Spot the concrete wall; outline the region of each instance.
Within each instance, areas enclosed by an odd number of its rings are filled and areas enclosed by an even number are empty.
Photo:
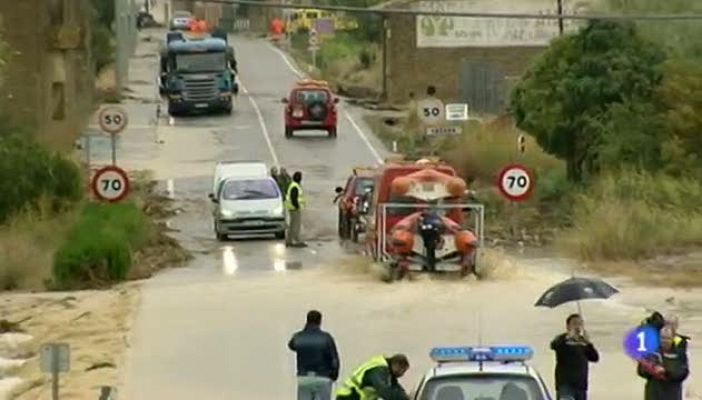
[[[473,48],[469,47],[437,48],[418,48],[415,16],[395,15],[388,17],[389,36],[387,40],[387,82],[388,100],[392,102],[408,101],[408,92],[413,92],[420,98],[425,91],[428,84],[436,86],[438,96],[446,101],[459,99],[459,75],[462,61],[467,60],[493,63],[501,67],[507,78],[520,76],[534,59],[543,51],[544,47],[524,47],[502,48],[489,47]]]
[[[51,142],[61,141],[70,143],[81,131],[92,108],[94,84],[92,61],[90,54],[90,26],[89,22],[91,7],[88,0],[24,0],[20,2],[0,2],[0,15],[4,21],[1,27],[3,37],[11,49],[11,54],[4,84],[0,89],[0,111],[9,115],[17,122],[28,125],[36,130],[39,136]]]

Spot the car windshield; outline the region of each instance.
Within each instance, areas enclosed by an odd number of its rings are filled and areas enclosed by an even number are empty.
[[[367,179],[358,179],[355,184],[354,193],[354,195],[358,195],[357,196],[365,194],[368,189],[373,189],[374,185],[374,181],[370,178],[365,178]]]
[[[212,72],[226,70],[226,56],[225,52],[213,52],[211,53],[181,54],[176,55],[176,66],[178,71],[183,72]]]
[[[507,374],[471,374],[429,379],[422,393],[421,400],[539,400],[547,400],[544,396],[539,383],[536,379],[530,376]]]
[[[280,197],[280,192],[275,182],[270,179],[258,179],[254,180],[230,180],[225,182],[222,188],[221,197],[224,200],[250,200],[273,199]]]
[[[297,90],[295,97],[295,101],[303,104],[308,105],[314,102],[326,102],[328,97],[327,92],[323,90]]]

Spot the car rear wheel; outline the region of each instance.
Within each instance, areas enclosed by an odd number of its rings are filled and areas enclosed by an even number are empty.
[[[334,128],[332,128],[327,131],[330,138],[334,138],[334,140],[337,136],[337,130],[335,126]]]
[[[352,242],[357,243],[358,243],[359,235],[358,229],[357,227],[357,223],[356,219],[351,219],[349,220],[350,230],[350,237]]]
[[[285,136],[288,140],[289,139],[293,137],[293,130],[291,128],[287,127],[285,129]]]

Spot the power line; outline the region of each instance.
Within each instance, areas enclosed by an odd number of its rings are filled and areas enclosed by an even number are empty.
[[[300,5],[267,3],[250,0],[202,0],[203,3],[211,3],[237,5],[245,5],[266,8],[301,10],[312,8],[325,11],[371,14],[388,15],[397,15],[455,17],[486,18],[519,19],[575,20],[698,20],[702,20],[702,14],[587,14],[583,15],[567,14],[540,14],[518,13],[495,13],[473,12],[449,12],[412,10],[392,8],[367,8],[343,6],[309,5]]]

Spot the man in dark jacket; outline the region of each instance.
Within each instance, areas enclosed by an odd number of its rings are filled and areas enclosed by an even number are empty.
[[[559,335],[551,342],[550,347],[556,354],[556,364],[555,373],[556,389],[558,398],[571,396],[574,400],[587,400],[589,362],[599,362],[599,354],[589,339],[588,335],[584,328],[584,322],[579,314],[571,314],[566,320],[567,332]]]
[[[689,374],[689,369],[686,351],[681,347],[674,346],[675,334],[671,327],[664,327],[660,332],[660,352],[651,359],[641,360],[638,365],[637,371],[639,375],[647,380],[645,388],[645,400],[683,400],[683,395],[682,384]]]
[[[331,335],[321,329],[322,316],[319,311],[312,310],[307,313],[307,320],[304,329],[294,334],[288,344],[289,349],[296,352],[298,388],[298,400],[331,400],[332,383],[338,379],[339,369],[339,359],[334,339]]]
[[[406,356],[402,354],[398,354],[388,358],[382,355],[373,357],[356,369],[350,377],[345,380],[342,386],[336,391],[336,400],[375,400],[379,399],[388,400],[409,400],[409,397],[402,386],[399,384],[398,379],[403,376],[409,368],[409,362]]]

